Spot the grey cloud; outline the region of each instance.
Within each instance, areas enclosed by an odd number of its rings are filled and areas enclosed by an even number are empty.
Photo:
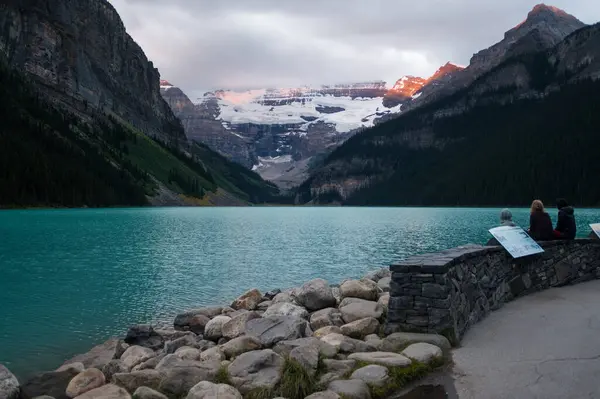
[[[505,32],[523,20],[537,1],[525,0],[410,0],[196,0],[112,0],[130,33],[160,70],[163,77],[193,93],[219,88],[233,89],[376,80],[394,81],[405,74],[428,76],[447,60],[467,65],[472,54],[500,40]],[[589,24],[600,20],[600,3],[594,0],[557,0],[553,3]]]

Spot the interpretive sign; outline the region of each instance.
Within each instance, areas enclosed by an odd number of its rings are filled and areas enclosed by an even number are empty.
[[[502,226],[488,230],[511,255],[514,258],[518,258],[544,252],[540,245],[531,238],[526,231],[525,231],[520,227],[514,226]]]
[[[595,223],[597,224],[590,224],[590,226],[597,236],[600,238],[600,223]]]

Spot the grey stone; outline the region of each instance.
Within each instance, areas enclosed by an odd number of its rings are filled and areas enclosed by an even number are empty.
[[[326,280],[320,279],[314,279],[304,284],[298,291],[296,297],[296,301],[301,305],[310,311],[315,311],[330,307],[334,307],[336,304],[336,300],[333,295],[331,287],[328,284]]]
[[[342,314],[338,309],[332,308],[326,308],[315,312],[310,316],[310,324],[311,328],[315,331],[323,327],[330,326],[336,326],[340,327],[341,325],[345,324],[342,318]]]
[[[178,349],[175,353],[180,359],[187,360],[199,360],[201,352],[198,349],[190,347],[182,347]]]
[[[253,336],[240,336],[222,345],[220,348],[228,359],[235,357],[247,352],[257,350],[262,348],[262,345],[259,339]]]
[[[437,346],[427,343],[416,343],[410,345],[402,351],[402,355],[422,363],[430,363],[437,359],[442,358],[443,354],[442,350]]]
[[[116,385],[121,386],[131,393],[135,392],[139,387],[144,386],[154,389],[157,389],[162,379],[162,373],[158,371],[147,369],[149,370],[136,371],[128,373],[118,373],[113,375],[112,382]]]
[[[273,300],[274,297],[280,293],[281,293],[281,291],[280,289],[277,289],[269,291],[263,295],[263,296],[269,300]]]
[[[295,339],[305,337],[310,331],[307,321],[300,318],[289,316],[273,316],[264,318],[250,320],[246,324],[246,334],[256,336],[260,341],[263,347],[270,347],[281,341]]]
[[[89,368],[75,376],[69,383],[66,389],[66,395],[70,398],[74,398],[86,392],[99,387],[105,384],[105,377],[103,373],[99,370],[95,368]]]
[[[121,360],[117,359],[113,359],[107,364],[103,367],[102,372],[104,374],[107,381],[111,381],[114,374],[121,373],[126,373],[130,370]]]
[[[242,399],[242,396],[239,391],[232,387],[228,385],[224,384],[217,384],[206,381],[202,381],[195,385],[189,392],[186,399]]]
[[[313,336],[317,338],[320,338],[329,334],[335,333],[336,334],[342,334],[342,331],[340,327],[334,326],[326,326],[314,331]]]
[[[231,318],[227,316],[220,315],[216,316],[207,323],[205,327],[203,335],[205,339],[217,342],[223,335],[222,331],[223,325],[231,320]]]
[[[377,282],[382,279],[387,277],[391,277],[391,271],[387,268],[381,268],[368,272],[363,278],[368,279]]]
[[[366,318],[371,317],[378,319],[383,315],[383,307],[376,302],[364,300],[360,300],[359,302],[353,302],[344,306],[339,307],[341,312],[343,320],[347,323]]]
[[[445,351],[449,351],[451,347],[450,343],[446,337],[436,334],[431,334],[411,333],[401,332],[399,333],[394,333],[384,338],[382,348],[383,351],[392,352],[399,352],[404,349],[409,345],[415,343],[423,342],[431,344],[441,348]]]
[[[364,381],[367,385],[372,386],[378,387],[383,386],[387,383],[389,379],[389,375],[388,370],[386,367],[378,365],[368,365],[357,370],[352,373],[350,379],[356,379]]]
[[[254,351],[245,353],[236,358],[228,367],[228,371],[231,382],[243,395],[253,390],[262,388],[271,389],[280,381],[282,371],[284,364],[284,359],[271,350],[267,349],[266,350]]]
[[[383,339],[381,339],[378,335],[374,334],[370,334],[364,338],[365,342],[367,342],[371,345],[373,346],[379,351],[382,349],[383,345]]]
[[[182,362],[180,367],[174,367],[166,370],[158,388],[159,391],[165,394],[169,397],[182,397],[186,395],[192,387],[201,381],[214,381],[220,367],[220,362],[190,362],[187,366]]]
[[[306,345],[297,347],[292,350],[289,355],[290,359],[294,360],[299,364],[310,374],[314,375],[317,369],[319,360],[319,350],[318,346],[312,345]]]
[[[128,331],[124,340],[128,344],[134,346],[141,346],[149,348],[155,350],[162,349],[164,344],[164,338],[155,331],[151,325],[143,324],[145,325],[137,325],[130,327]]]
[[[83,363],[79,362],[75,362],[71,363],[68,363],[64,364],[57,369],[55,370],[58,371],[71,370],[75,370],[79,372],[80,373],[84,371],[85,367]]]
[[[344,379],[343,375],[337,372],[328,372],[320,376],[317,383],[319,387],[325,387],[330,383],[333,381]]]
[[[267,301],[261,302],[257,307],[256,311],[266,311],[273,303],[273,302],[269,300]]]
[[[202,327],[202,331],[204,326],[209,320],[206,320],[221,314],[224,308],[220,307],[210,307],[208,308],[204,308],[196,309],[177,315],[174,321],[174,326],[175,330],[186,331],[190,330],[196,332],[194,329],[199,329],[199,321],[205,321]],[[195,326],[192,330],[192,325]]]
[[[370,391],[367,384],[361,380],[338,380],[330,383],[329,384],[327,389],[336,393],[345,399],[371,399]]]
[[[76,397],[76,399],[131,399],[130,394],[123,388],[117,386],[113,384],[108,384],[103,386],[89,391],[81,395]]]
[[[225,360],[226,358],[225,354],[223,352],[220,347],[215,347],[209,349],[205,351],[200,354],[200,361],[216,360],[221,361]]]
[[[121,359],[126,367],[131,370],[135,366],[155,356],[154,351],[148,348],[139,346],[131,346],[122,354]]]
[[[385,292],[389,292],[390,290],[391,277],[385,277],[383,278],[377,282],[377,284],[381,290]]]
[[[138,388],[137,388],[135,392],[133,394],[133,399],[168,399],[166,396],[148,387],[143,386]]]
[[[371,352],[369,353],[353,353],[348,356],[349,359],[354,360],[360,361],[372,364],[376,364],[381,365],[387,367],[407,367],[411,365],[411,360],[401,354],[388,352]]]
[[[60,371],[45,372],[35,375],[24,383],[21,384],[21,397],[26,398],[32,398],[37,396],[46,395],[54,397],[56,399],[67,399],[66,393],[66,389],[71,380],[72,379],[81,372],[79,367],[70,367],[67,365]]]
[[[331,358],[337,355],[338,351],[334,346],[330,345],[323,341],[317,338],[313,337],[309,337],[305,338],[300,338],[295,340],[283,341],[277,343],[273,349],[275,352],[282,356],[289,356],[291,351],[297,348],[307,346],[315,347],[318,351],[320,355],[326,358]]]
[[[377,319],[371,317],[361,319],[344,325],[340,328],[343,334],[352,338],[362,339],[367,335],[375,333],[379,330],[380,324]]]
[[[336,393],[332,391],[321,391],[312,394],[306,397],[305,399],[340,399],[340,396]]]
[[[261,316],[256,312],[246,312],[233,316],[231,320],[225,323],[222,327],[222,334],[224,338],[230,339],[237,338],[245,333],[246,323],[251,320],[260,318]]]
[[[20,392],[20,385],[16,377],[4,366],[0,363],[0,399],[18,399]]]
[[[354,368],[356,364],[356,360],[344,360],[328,359],[324,359],[323,364],[327,372],[333,372],[337,373],[341,376],[346,374]]]
[[[363,352],[372,352],[376,350],[374,346],[368,343],[339,334],[334,333],[325,336],[320,339],[336,348],[338,351],[346,353]]]
[[[294,298],[291,293],[285,292],[284,292],[277,294],[272,300],[273,305],[274,304],[279,303],[285,303],[283,302],[291,303],[295,302]]]
[[[139,371],[149,369],[154,369],[166,355],[165,353],[161,353],[156,356],[145,361],[135,366],[132,370],[133,371]]]
[[[340,287],[340,291],[342,298],[350,297],[364,299],[370,301],[376,301],[378,298],[379,289],[377,285],[374,281],[367,279],[362,279],[360,280],[349,280],[344,282]]]
[[[262,300],[262,295],[259,290],[255,289],[251,289],[253,290],[248,291],[238,298],[232,303],[231,308],[237,310],[242,309],[251,310],[255,310],[258,305]]]
[[[94,347],[88,352],[78,355],[64,362],[63,364],[75,363],[77,362],[83,364],[85,368],[96,368],[100,370],[114,358],[115,352],[120,341],[117,339],[111,339],[103,343]]]
[[[187,333],[189,334],[171,341],[167,341],[164,345],[164,349],[167,354],[171,354],[181,347],[187,346],[192,347],[196,346],[197,340],[195,334],[191,333]]]
[[[194,346],[193,344],[193,346],[201,351],[202,351],[215,347],[216,345],[214,342],[206,340],[200,339],[202,340],[198,340]]]
[[[282,302],[271,305],[264,313],[263,317],[280,316],[292,316],[301,318],[308,319],[309,314],[307,310],[301,306],[295,305],[291,303]]]

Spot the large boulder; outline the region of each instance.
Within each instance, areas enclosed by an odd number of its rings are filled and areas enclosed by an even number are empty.
[[[222,361],[226,359],[226,357],[223,351],[222,351],[220,347],[214,347],[205,351],[200,354],[200,361],[208,361],[213,360]]]
[[[138,388],[137,388],[135,392],[133,394],[133,399],[168,399],[166,396],[159,392],[155,390],[148,387],[143,386]]]
[[[315,345],[307,345],[301,346],[295,348],[290,352],[289,357],[292,360],[298,363],[307,373],[311,375],[315,375],[316,373],[319,361],[319,347]]]
[[[298,291],[296,297],[297,302],[310,311],[315,311],[330,307],[333,307],[337,304],[331,288],[326,280],[320,279],[314,279],[304,284]]]
[[[260,341],[263,347],[271,347],[278,342],[286,340],[290,340],[304,337],[311,332],[306,320],[297,317],[289,316],[273,316],[269,317],[251,320],[246,323],[246,334],[257,337]]]
[[[70,359],[63,363],[64,365],[78,362],[83,364],[85,368],[96,368],[100,370],[113,359],[120,340],[116,339],[111,339],[101,344],[96,346],[86,353],[78,355]]]
[[[113,359],[103,367],[102,372],[105,375],[106,381],[111,381],[114,374],[121,373],[126,373],[130,371],[128,367],[126,366],[124,362],[119,359]]]
[[[380,387],[385,385],[389,380],[389,373],[387,368],[383,366],[377,365],[368,365],[357,370],[352,373],[350,379],[356,379],[364,381],[367,385],[372,386]]]
[[[228,359],[235,357],[247,352],[256,350],[261,349],[262,345],[260,340],[253,336],[240,336],[229,341],[221,346],[220,348]]]
[[[369,334],[371,335],[367,335],[364,339],[364,341],[374,346],[379,351],[381,350],[383,343],[383,341],[378,335],[374,334]]]
[[[216,384],[206,381],[202,381],[194,386],[189,392],[186,399],[242,399],[240,392],[231,386],[224,384]]]
[[[215,381],[220,366],[220,362],[216,361],[199,362],[183,361],[179,365],[175,365],[175,367],[169,368],[164,371],[164,376],[161,381],[158,390],[170,397],[182,397],[186,395],[190,389],[201,381]]]
[[[364,381],[360,380],[338,380],[330,383],[327,389],[336,393],[345,399],[371,399],[370,391],[368,385]]]
[[[335,347],[339,351],[344,353],[365,352],[373,352],[377,349],[367,342],[365,342],[342,335],[333,333],[320,338],[323,341]]]
[[[227,368],[232,383],[243,395],[255,389],[273,389],[280,380],[284,364],[284,359],[271,350],[267,349],[266,350],[254,351],[245,353],[236,358]]]
[[[282,341],[276,344],[273,350],[280,355],[284,357],[289,356],[292,351],[297,348],[304,347],[308,346],[316,348],[318,352],[322,357],[327,358],[331,358],[337,355],[338,351],[335,347],[317,338],[313,337],[308,337],[306,338],[301,338],[294,340]]]
[[[174,321],[174,329],[180,331],[191,331],[197,334],[203,333],[205,326],[211,318],[219,314],[223,309],[219,307],[217,308],[205,308],[193,310],[177,315]],[[216,313],[217,309],[219,313]]]
[[[384,292],[388,292],[390,291],[391,277],[384,277],[377,282],[378,287]]]
[[[388,291],[380,296],[377,302],[382,308],[384,314],[387,314],[389,306],[390,295]]]
[[[345,324],[342,318],[342,314],[338,309],[332,308],[327,308],[314,312],[310,317],[310,325],[313,331],[317,330],[323,327],[330,326],[337,326],[339,327]]]
[[[154,350],[145,347],[139,346],[131,346],[122,354],[121,359],[126,367],[130,370],[135,366],[155,356]]]
[[[135,366],[131,371],[139,371],[149,369],[154,369],[167,354],[163,352],[162,352],[157,355]]]
[[[308,311],[304,308],[300,306],[289,303],[283,302],[281,303],[272,304],[264,313],[263,317],[278,316],[292,316],[301,318],[308,319],[309,315]]]
[[[183,360],[199,360],[201,352],[198,349],[190,347],[180,347],[175,353],[176,356]]]
[[[287,303],[294,303],[295,301],[295,297],[292,291],[285,291],[287,292],[282,292],[278,294],[271,300],[273,304],[286,302]]]
[[[306,397],[305,399],[340,399],[340,396],[336,393],[332,391],[321,391],[312,394]]]
[[[221,338],[223,337],[222,329],[224,324],[225,324],[231,320],[231,318],[227,316],[220,315],[215,317],[206,324],[203,336],[205,339],[217,342]]]
[[[343,334],[352,338],[364,339],[367,335],[377,333],[380,327],[380,324],[377,319],[371,317],[361,319],[344,325],[340,328]]]
[[[56,399],[68,399],[66,392],[66,388],[72,379],[81,372],[80,368],[76,366],[66,365],[59,370],[55,371],[41,373],[36,375],[21,385],[21,397],[24,399],[31,399],[43,395],[47,395],[55,398]]]
[[[163,348],[164,342],[164,338],[155,331],[151,325],[136,325],[129,328],[124,341],[130,345],[141,346],[149,348],[153,350],[158,350]]]
[[[313,336],[317,338],[322,338],[322,337],[333,333],[338,334],[342,334],[342,331],[340,327],[334,326],[326,326],[314,331]]]
[[[383,278],[387,277],[391,277],[391,272],[389,268],[382,268],[374,270],[373,270],[367,273],[364,277],[364,279],[368,279],[377,282]]]
[[[130,393],[134,393],[139,387],[144,386],[155,389],[158,388],[162,378],[162,374],[158,371],[149,369],[148,370],[136,371],[128,373],[122,373],[114,374],[112,379],[113,383],[124,388]]]
[[[18,399],[20,392],[20,386],[18,381],[16,377],[4,366],[0,363],[0,399]]]
[[[370,317],[378,319],[383,315],[383,309],[381,305],[376,302],[358,299],[353,302],[340,307],[340,311],[343,319],[346,323],[350,323],[354,321]]]
[[[86,392],[99,387],[105,384],[105,375],[99,370],[95,368],[89,368],[75,376],[69,383],[66,389],[66,395],[70,398],[74,398]]]
[[[401,354],[388,352],[373,352],[369,353],[354,353],[349,355],[348,359],[354,360],[371,364],[376,364],[381,365],[387,367],[407,367],[412,364],[411,360]]]
[[[402,355],[419,362],[428,364],[433,362],[438,359],[441,359],[443,355],[442,349],[437,346],[427,343],[416,343],[410,345],[402,351]]]
[[[231,318],[231,320],[225,323],[222,327],[222,334],[224,338],[230,339],[237,338],[245,333],[246,323],[250,320],[261,318],[261,315],[256,312],[252,311],[238,314]]]
[[[394,333],[384,338],[382,348],[383,351],[392,352],[398,352],[404,349],[410,344],[423,342],[437,346],[447,353],[452,348],[447,338],[441,335],[435,334],[410,333],[404,332],[400,332],[398,333]]]
[[[343,283],[340,287],[340,291],[342,298],[350,297],[363,299],[370,301],[376,301],[378,298],[379,288],[375,282],[371,280],[362,278],[364,279],[358,280],[348,280]]]
[[[345,375],[349,372],[355,368],[356,362],[355,360],[346,360],[328,359],[324,359],[323,362],[324,367],[327,372],[335,373],[341,375],[339,376]]]
[[[251,310],[255,310],[258,305],[262,300],[262,295],[259,290],[254,289],[245,293],[239,297],[232,303],[231,308],[237,310],[242,309]]]
[[[113,384],[107,384],[89,391],[77,397],[76,399],[131,399],[130,394],[124,389]]]
[[[174,353],[178,349],[185,346],[194,347],[197,342],[196,335],[190,332],[183,336],[170,341],[165,342],[164,347],[165,353],[169,354]]]

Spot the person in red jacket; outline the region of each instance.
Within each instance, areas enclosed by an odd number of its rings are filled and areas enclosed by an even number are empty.
[[[548,241],[554,239],[554,231],[551,219],[549,215],[545,210],[544,206],[541,200],[534,200],[531,206],[530,219],[530,227],[528,231],[532,238],[537,241]]]

